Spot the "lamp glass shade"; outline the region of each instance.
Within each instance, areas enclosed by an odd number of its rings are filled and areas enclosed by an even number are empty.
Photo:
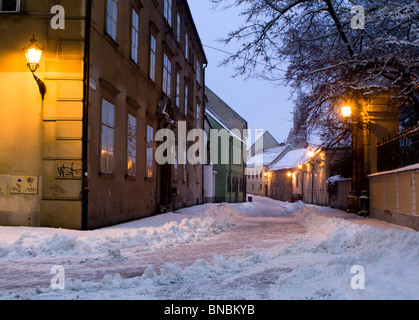
[[[349,106],[346,106],[342,107],[342,116],[345,118],[350,118],[352,115],[352,108]]]
[[[38,67],[42,56],[43,50],[37,43],[37,41],[34,36],[30,41],[31,43],[29,46],[24,49],[26,57],[28,68],[33,72],[35,72]]]

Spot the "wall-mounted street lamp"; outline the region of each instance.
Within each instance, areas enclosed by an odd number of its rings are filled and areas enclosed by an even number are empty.
[[[345,121],[351,121],[350,123],[355,126],[362,130],[369,130],[371,129],[371,125],[373,122],[369,120],[369,118],[368,113],[363,111],[361,112],[360,113],[357,121],[353,121],[353,111],[351,106],[343,106],[341,110],[342,115]]]
[[[30,40],[30,44],[26,47],[24,49],[25,54],[27,63],[27,66],[32,73],[35,80],[37,82],[42,99],[43,100],[46,93],[46,87],[42,80],[41,80],[35,75],[35,71],[39,68],[40,61],[42,56],[43,50],[38,44],[36,39],[34,35],[33,38]]]

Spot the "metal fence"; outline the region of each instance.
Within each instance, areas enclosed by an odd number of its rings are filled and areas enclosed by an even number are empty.
[[[391,138],[385,140],[377,145],[377,166],[378,172],[388,171],[408,166],[419,163],[419,126],[408,131],[402,132]]]

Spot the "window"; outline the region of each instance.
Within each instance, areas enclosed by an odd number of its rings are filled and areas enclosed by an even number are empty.
[[[181,18],[179,12],[177,15],[177,42],[180,43],[181,39]]]
[[[128,139],[127,148],[128,146],[127,155],[127,175],[130,177],[135,177],[137,174],[137,169],[136,171],[137,165],[137,119],[129,113],[128,118]]]
[[[201,109],[199,105],[197,105],[196,116],[196,125],[199,130],[200,127],[200,119]]]
[[[154,130],[151,126],[147,126],[147,130],[146,151],[146,158],[147,156],[146,163],[146,178],[151,178],[153,177],[153,173],[154,151]]]
[[[171,74],[172,64],[170,59],[166,53],[164,53],[163,68],[163,91],[169,98],[171,94]]]
[[[196,74],[196,79],[199,85],[201,82],[201,66],[199,61],[197,58],[197,65],[196,69],[197,67]]]
[[[180,108],[180,74],[178,71],[176,74],[176,102],[175,102],[177,107]]]
[[[174,178],[175,182],[177,180],[178,172],[178,146],[173,146],[174,150]]]
[[[170,26],[172,25],[172,0],[164,0],[164,17],[167,21]]]
[[[157,44],[155,36],[152,34],[151,33],[150,46],[150,79],[153,81],[155,81],[155,77],[156,59]]]
[[[112,174],[114,171],[114,141],[115,119],[115,106],[107,101],[103,99],[102,108],[102,131],[101,154],[101,173]]]
[[[0,12],[20,12],[20,0],[0,0]]]
[[[108,34],[112,37],[112,39],[116,41],[117,27],[117,22],[118,4],[118,0],[108,0],[107,13],[107,28],[106,30]]]
[[[132,16],[131,37],[131,56],[132,60],[136,63],[138,63],[138,54],[139,34],[139,16],[136,10],[132,8]]]
[[[186,32],[185,37],[185,57],[187,61],[189,58],[189,42],[188,35]]]
[[[187,116],[188,110],[188,103],[189,99],[188,94],[188,86],[189,85],[185,84],[185,103],[184,108],[185,116]]]

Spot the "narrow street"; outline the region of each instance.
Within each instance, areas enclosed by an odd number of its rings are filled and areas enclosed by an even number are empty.
[[[4,299],[211,299],[224,299],[331,298],[341,297],[358,298],[349,285],[351,277],[350,267],[363,259],[373,268],[386,266],[393,255],[399,253],[394,248],[385,253],[371,253],[369,245],[377,245],[372,242],[366,245],[362,242],[367,232],[369,237],[377,237],[377,241],[387,238],[386,232],[390,232],[396,244],[406,249],[402,240],[419,241],[416,232],[370,219],[362,219],[335,209],[284,203],[256,196],[255,202],[209,208],[240,209],[241,215],[235,216],[236,222],[229,227],[199,239],[163,248],[156,246],[146,249],[144,242],[131,241],[121,245],[121,239],[134,231],[138,233],[145,228],[150,228],[161,242],[168,240],[162,236],[166,226],[179,226],[194,222],[198,215],[191,215],[196,208],[190,208],[183,212],[158,216],[111,228],[98,230],[90,234],[54,229],[55,241],[48,241],[50,248],[60,248],[57,252],[48,252],[45,247],[31,247],[32,257],[17,248],[17,244],[24,245],[22,239],[40,237],[38,229],[16,228],[13,234],[17,240],[6,245],[0,241],[0,270],[0,296]],[[65,271],[65,290],[53,290],[49,288],[53,276],[50,272],[53,265],[61,265]],[[11,238],[10,228],[0,228],[0,239]],[[110,240],[96,247],[86,247],[87,241],[96,242]],[[360,243],[351,243],[351,233]],[[58,247],[57,234],[63,236]],[[413,277],[408,281],[417,281],[418,277]],[[115,243],[114,250],[108,243]],[[339,287],[346,283],[342,292]],[[205,211],[209,207],[198,207]],[[183,219],[179,225],[176,220]],[[416,248],[412,256],[418,253]],[[399,270],[399,277],[404,272]]]

